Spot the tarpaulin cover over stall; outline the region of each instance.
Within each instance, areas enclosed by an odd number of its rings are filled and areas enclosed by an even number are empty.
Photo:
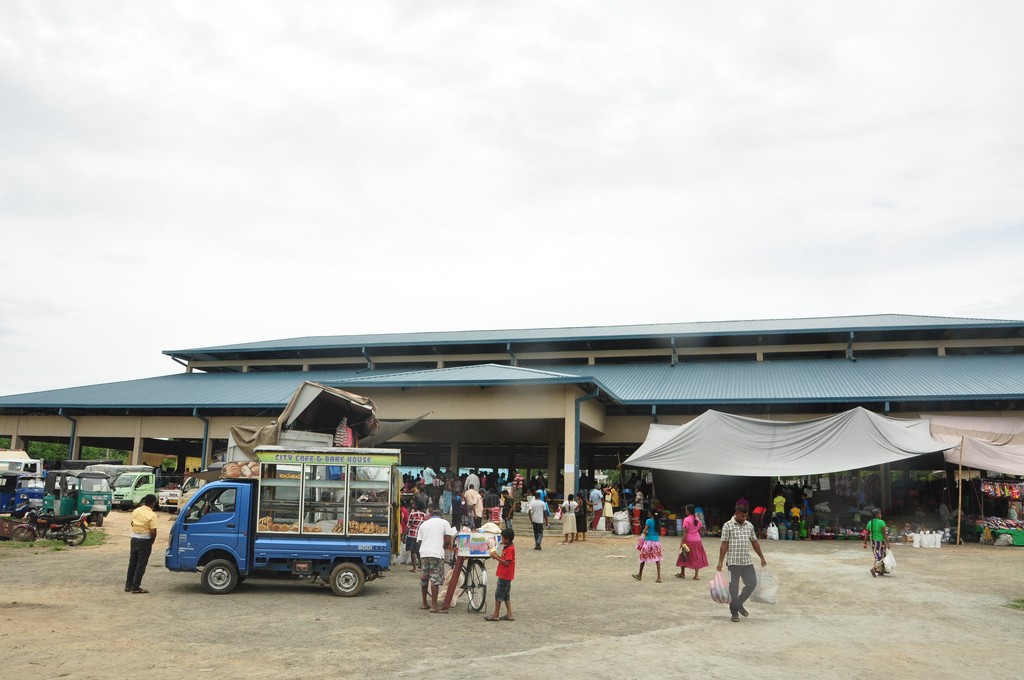
[[[282,429],[321,432],[334,432],[343,417],[357,437],[367,437],[377,433],[379,425],[373,400],[316,382],[306,381],[299,386],[278,418],[268,425],[259,427],[235,426],[230,428],[231,438],[242,451],[251,457],[257,445],[277,445]]]
[[[1016,417],[950,416],[929,415],[932,436],[953,447],[943,455],[948,463],[976,469],[1013,475],[1024,475],[1024,418]],[[963,445],[962,458],[960,449],[961,441]]]
[[[771,421],[727,414],[710,410],[682,426],[651,425],[646,441],[623,463],[637,467],[734,476],[793,476],[843,471],[899,462],[916,456],[943,451],[952,445],[931,438],[928,420],[901,420],[879,415],[858,407],[833,416],[798,422]]]

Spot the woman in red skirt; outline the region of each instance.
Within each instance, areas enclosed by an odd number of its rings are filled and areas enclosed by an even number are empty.
[[[708,566],[709,562],[701,540],[700,531],[703,527],[702,523],[695,517],[695,508],[692,504],[686,506],[686,516],[682,524],[682,537],[680,545],[680,552],[676,564],[681,569],[676,578],[685,578],[685,569],[690,566],[694,571],[693,580],[699,580],[699,570]]]

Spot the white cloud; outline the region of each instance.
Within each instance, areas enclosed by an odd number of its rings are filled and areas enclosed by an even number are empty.
[[[1021,115],[1024,48],[1015,35],[1024,13],[1018,3],[649,3],[645,5],[418,3],[111,2],[0,5],[0,246],[7,283],[0,293],[0,394],[176,371],[161,349],[318,334],[603,324],[891,312],[1024,318],[1024,286],[1018,275],[1024,214]],[[269,310],[285,312],[281,323],[241,327],[238,318],[258,318]]]

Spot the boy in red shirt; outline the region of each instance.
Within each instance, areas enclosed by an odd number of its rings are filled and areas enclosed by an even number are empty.
[[[495,597],[495,606],[493,614],[483,617],[487,621],[497,621],[501,620],[514,621],[511,605],[510,595],[511,583],[514,578],[515,568],[515,561],[514,532],[510,527],[501,531],[501,540],[503,548],[500,557],[496,551],[491,550],[490,557],[500,563],[496,570],[496,575],[498,580]],[[504,602],[506,612],[505,616],[499,616],[502,601]]]

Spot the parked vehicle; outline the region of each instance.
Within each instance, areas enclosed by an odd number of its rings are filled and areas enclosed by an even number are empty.
[[[8,540],[30,542],[35,540],[36,536],[34,527],[30,524],[20,520],[10,518],[0,517],[0,540]]]
[[[157,507],[158,510],[164,510],[172,513],[177,511],[178,505],[181,498],[181,490],[177,487],[165,487],[157,493],[158,502]]]
[[[145,496],[151,494],[156,495],[156,478],[152,467],[146,466],[146,471],[132,470],[122,472],[115,477],[112,482],[113,492],[113,504],[115,508],[130,509],[139,505]],[[131,466],[136,468],[141,466]]]
[[[178,503],[178,507],[171,511],[177,513],[179,509],[185,506],[188,502],[201,488],[207,484],[209,480],[204,477],[205,473],[198,473],[186,478],[180,490],[180,497]]]
[[[329,584],[336,596],[358,596],[366,581],[380,578],[389,569],[393,545],[397,545],[397,527],[390,501],[398,496],[397,481],[401,478],[391,468],[400,461],[397,449],[291,449],[266,445],[255,450],[259,462],[224,464],[221,480],[204,485],[183,507],[170,532],[170,543],[165,555],[165,566],[172,571],[200,571],[203,588],[210,594],[229,594],[247,576],[302,578]]]
[[[44,473],[43,461],[31,458],[25,450],[0,450],[0,472],[11,472],[42,476]]]
[[[84,470],[56,470],[49,473],[44,481],[44,496],[42,506],[43,510],[63,516],[84,513],[88,514],[95,526],[102,526],[112,506],[112,492],[106,476],[102,473]]]
[[[35,530],[36,540],[63,540],[68,546],[79,546],[86,540],[88,523],[88,514],[84,513],[60,516],[47,513],[41,514],[31,512],[25,515],[25,522]]]
[[[9,513],[13,511],[16,507],[15,503],[19,476],[19,472],[2,472],[0,475],[0,512]]]
[[[30,510],[34,509],[38,510],[42,508],[45,494],[44,486],[45,486],[44,478],[31,475],[20,475],[17,483],[15,503],[16,507],[20,508],[24,507]]]

